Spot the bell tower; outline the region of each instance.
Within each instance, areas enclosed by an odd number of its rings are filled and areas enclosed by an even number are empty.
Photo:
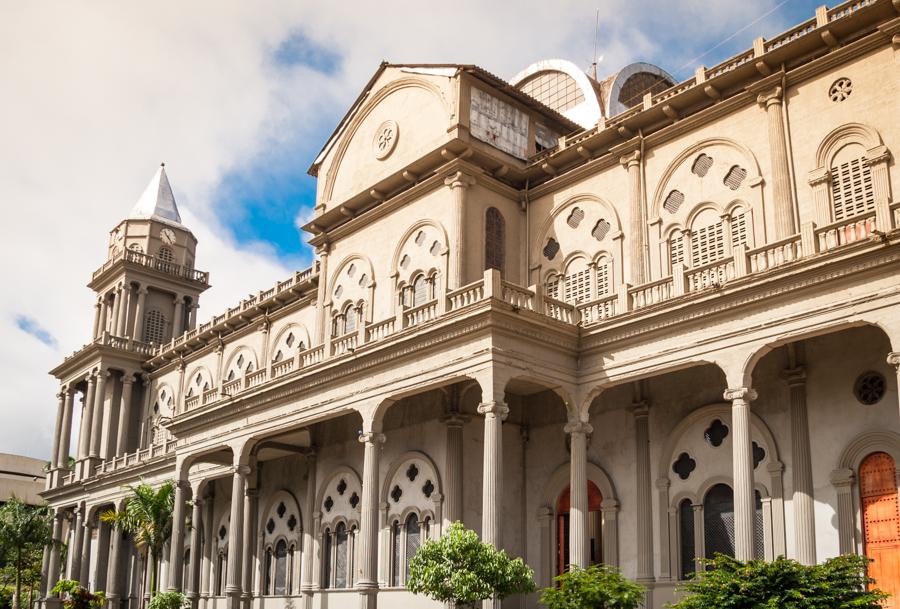
[[[110,231],[106,260],[93,274],[88,285],[97,295],[91,341],[50,371],[60,382],[57,424],[48,485],[54,487],[115,469],[128,460],[127,456],[146,447],[146,435],[140,425],[147,415],[140,410],[146,407],[143,363],[155,353],[156,348],[195,326],[199,295],[209,287],[208,274],[194,268],[197,240],[189,229],[183,225],[165,169],[162,164],[128,216]],[[73,438],[76,399],[81,401],[78,441]]]

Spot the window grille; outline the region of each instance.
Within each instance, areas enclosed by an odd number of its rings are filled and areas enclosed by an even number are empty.
[[[683,193],[677,190],[674,190],[669,193],[664,201],[663,206],[665,210],[672,214],[676,213],[685,200],[685,197]]]
[[[575,207],[568,216],[566,221],[569,227],[575,229],[579,226],[585,215],[583,210],[579,207]]]
[[[571,303],[580,302],[585,302],[590,300],[590,269],[586,268],[583,270],[567,274],[565,278],[565,287],[564,300]]]
[[[487,208],[485,219],[485,269],[497,269],[503,275],[505,268],[505,221],[501,213],[494,207]]]
[[[601,241],[605,238],[609,231],[611,227],[610,223],[606,220],[601,218],[595,225],[591,233],[593,237],[599,241]]]
[[[551,275],[547,280],[545,286],[545,294],[549,297],[558,300],[559,298],[559,277],[555,275]]]
[[[684,246],[682,233],[676,231],[671,234],[669,241],[669,251],[670,265],[674,268],[675,264],[682,263],[684,262]]]
[[[731,223],[731,241],[733,247],[741,244],[748,245],[748,212],[742,211],[732,216]]]
[[[681,567],[681,579],[687,579],[690,574],[694,573],[696,553],[695,548],[695,538],[693,507],[690,499],[683,499],[679,505],[679,516],[681,543],[680,545]]]
[[[273,559],[273,554],[271,548],[267,548],[265,554],[265,574],[264,589],[263,591],[264,595],[270,595],[272,592],[272,584],[271,579]]]
[[[323,570],[322,587],[326,589],[331,588],[331,583],[332,569],[331,567],[333,551],[332,532],[326,529],[324,537],[323,560]]]
[[[344,332],[347,333],[355,331],[357,328],[357,315],[355,310],[352,305],[348,305],[344,311],[344,326],[345,324]]]
[[[723,183],[730,189],[734,191],[738,189],[746,177],[747,173],[745,169],[737,165],[733,165],[724,178]]]
[[[166,326],[167,324],[165,316],[157,309],[151,309],[145,315],[143,335],[143,342],[160,344],[165,342],[166,334]]]
[[[348,533],[344,523],[339,523],[335,529],[335,565],[334,588],[344,588],[348,587],[348,580],[347,576],[348,566]]]
[[[286,595],[287,563],[287,545],[284,540],[280,540],[275,547],[274,591],[274,595],[281,596]]]
[[[400,571],[401,555],[401,527],[399,522],[395,521],[392,526],[392,539],[391,562],[391,585],[397,587],[401,585]]]
[[[413,299],[412,306],[414,307],[424,304],[428,299],[428,289],[427,282],[423,274],[416,277],[413,283],[413,291],[412,289]]]
[[[556,255],[559,251],[560,247],[557,241],[551,237],[548,240],[543,250],[544,256],[549,260],[553,260]]]
[[[762,561],[765,557],[764,530],[764,520],[761,497],[759,491],[755,491],[754,534],[754,559]]]
[[[692,173],[702,178],[706,176],[713,163],[713,159],[705,154],[701,153],[695,160],[692,167]]]
[[[576,106],[585,99],[584,94],[573,78],[567,74],[555,70],[538,73],[519,86],[524,93],[536,99],[545,105],[559,112],[563,112]]]
[[[173,251],[169,247],[165,246],[161,246],[157,253],[157,257],[160,261],[168,263],[173,263],[174,259]]]
[[[704,523],[705,557],[711,560],[717,552],[734,557],[735,553],[734,503],[732,488],[725,484],[717,484],[710,489],[704,500]]]
[[[421,527],[417,515],[413,513],[408,516],[405,524],[406,530],[405,580],[409,579],[409,566],[413,557],[418,550],[421,544]]]
[[[597,266],[597,296],[599,297],[608,294],[610,291],[610,264],[608,260],[601,260]]]
[[[835,221],[840,221],[850,217],[873,211],[875,206],[873,182],[870,169],[864,157],[858,157],[844,162],[832,168],[831,177],[833,212]]]
[[[724,257],[724,245],[723,226],[721,221],[702,227],[693,230],[691,237],[692,252],[692,266],[696,267],[704,265]]]

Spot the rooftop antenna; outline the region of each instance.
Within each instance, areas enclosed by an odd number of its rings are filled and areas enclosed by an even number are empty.
[[[591,66],[591,75],[594,80],[597,80],[597,69],[598,63],[602,61],[603,57],[598,55],[599,34],[600,20],[600,9],[598,8],[596,12],[594,47]]]

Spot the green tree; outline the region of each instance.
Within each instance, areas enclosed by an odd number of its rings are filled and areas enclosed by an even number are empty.
[[[52,541],[52,514],[49,506],[29,506],[14,496],[0,508],[0,554],[5,562],[11,565],[15,574],[15,593],[12,605],[17,609],[23,607],[21,602],[23,579],[23,575],[27,575],[29,566],[33,566],[36,556],[40,556],[44,547]]]
[[[114,524],[117,529],[123,531],[131,537],[142,558],[145,570],[150,569],[149,577],[150,595],[154,596],[157,591],[156,577],[162,552],[172,533],[172,518],[174,510],[174,484],[170,481],[164,483],[157,489],[142,481],[138,484],[124,487],[132,493],[125,500],[124,509],[120,511],[109,510],[99,515],[102,521]]]
[[[863,556],[848,555],[831,559],[822,564],[809,566],[781,557],[772,562],[756,561],[743,562],[719,553],[714,560],[706,561],[708,569],[699,573],[696,578],[684,584],[680,590],[688,594],[681,601],[669,606],[676,609],[881,609],[881,601],[888,596],[878,590],[867,590],[867,585],[873,581],[865,574],[869,560]]]
[[[644,587],[625,578],[614,568],[600,564],[584,569],[574,566],[567,572],[555,578],[558,586],[544,589],[539,600],[550,609],[583,609],[589,607],[595,609],[637,609],[644,600]]]
[[[69,580],[63,579],[56,583],[50,593],[62,596],[64,609],[102,609],[106,603],[105,593],[101,591],[100,592],[92,593],[75,580]]]
[[[467,530],[459,521],[452,524],[440,539],[426,541],[410,561],[407,589],[416,594],[422,594],[437,601],[454,603],[458,606],[470,606],[479,601],[493,597],[502,598],[514,594],[524,594],[535,590],[532,570],[520,558],[512,559],[503,551],[481,541],[475,531]]]

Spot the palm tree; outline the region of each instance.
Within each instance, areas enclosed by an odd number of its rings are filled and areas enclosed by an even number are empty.
[[[158,490],[142,481],[138,484],[124,487],[132,493],[125,500],[124,509],[120,511],[108,510],[100,515],[101,520],[112,524],[120,530],[130,535],[143,560],[145,570],[150,568],[149,578],[150,596],[156,595],[157,589],[156,575],[159,561],[165,545],[171,536],[174,507],[174,483],[170,481],[164,482]]]
[[[40,554],[44,546],[52,542],[52,515],[49,506],[29,506],[14,496],[0,508],[0,558],[5,558],[12,563],[15,573],[15,590],[14,607],[18,608],[22,607],[22,580],[36,561],[40,563]]]

